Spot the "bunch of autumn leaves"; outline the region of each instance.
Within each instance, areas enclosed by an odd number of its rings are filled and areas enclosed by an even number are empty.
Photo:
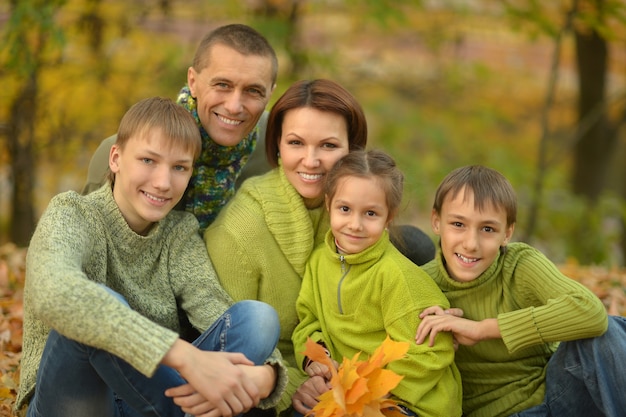
[[[403,377],[398,375],[392,371],[384,368],[387,364],[404,356],[408,350],[409,346],[408,342],[394,342],[388,336],[378,349],[366,360],[359,360],[360,352],[350,358],[344,358],[338,369],[335,369],[324,348],[309,338],[306,343],[304,354],[312,360],[325,364],[330,369],[332,374],[331,382],[332,389],[321,395],[317,404],[306,416],[313,414],[317,417],[399,417],[404,415],[397,406],[397,402],[389,398],[389,392],[396,387]]]

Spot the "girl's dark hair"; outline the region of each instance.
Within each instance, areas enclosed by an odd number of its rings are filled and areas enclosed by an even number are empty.
[[[293,109],[308,107],[341,115],[345,119],[348,131],[349,150],[365,149],[367,141],[367,125],[365,116],[361,106],[351,93],[334,81],[323,79],[298,81],[288,88],[271,109],[268,120],[266,136],[266,157],[271,166],[278,167],[278,154],[283,122],[286,113]]]
[[[402,201],[403,194],[404,176],[397,166],[393,158],[383,151],[377,150],[366,151],[358,150],[349,153],[340,159],[327,174],[324,186],[324,192],[327,204],[328,205],[334,196],[340,179],[350,176],[375,179],[383,189],[385,193],[387,207],[389,211],[389,218],[393,219],[398,212]]]

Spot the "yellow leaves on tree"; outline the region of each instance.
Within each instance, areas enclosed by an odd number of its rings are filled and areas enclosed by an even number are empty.
[[[403,416],[396,404],[396,402],[388,397],[389,392],[396,387],[403,377],[398,375],[392,371],[384,368],[387,364],[404,356],[410,347],[408,342],[393,342],[388,336],[368,360],[359,360],[360,353],[355,354],[353,358],[344,358],[337,371],[334,367],[324,348],[309,338],[306,343],[304,354],[313,360],[325,364],[330,369],[332,374],[331,382],[332,389],[321,395],[318,403],[307,415],[315,415],[315,417],[360,417]]]

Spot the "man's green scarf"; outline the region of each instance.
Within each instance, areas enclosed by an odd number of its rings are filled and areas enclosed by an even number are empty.
[[[202,139],[202,149],[201,154],[195,164],[192,176],[183,201],[185,210],[194,214],[199,221],[201,234],[216,217],[221,209],[235,193],[235,182],[256,144],[258,131],[258,126],[237,145],[229,147],[221,146],[212,140],[202,125],[198,116],[196,100],[191,95],[189,88],[185,86],[180,91],[176,102],[187,109],[193,116],[199,128]]]

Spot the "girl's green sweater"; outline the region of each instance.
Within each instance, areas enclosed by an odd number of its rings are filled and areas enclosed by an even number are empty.
[[[296,305],[300,321],[293,335],[297,363],[301,365],[304,359],[302,353],[308,336],[315,341],[323,341],[333,358],[339,363],[362,351],[362,359],[372,355],[389,334],[392,340],[410,343],[406,357],[390,363],[387,367],[404,378],[391,392],[396,399],[422,417],[457,417],[461,415],[461,379],[455,364],[452,338],[449,333],[442,333],[436,337],[434,346],[429,348],[428,343],[417,345],[414,341],[416,330],[420,322],[419,314],[425,309],[435,305],[448,309],[448,301],[434,282],[417,266],[399,252],[390,242],[386,231],[377,243],[358,254],[342,255],[337,253],[333,235],[329,230],[325,243],[316,249],[308,262],[301,291]]]

